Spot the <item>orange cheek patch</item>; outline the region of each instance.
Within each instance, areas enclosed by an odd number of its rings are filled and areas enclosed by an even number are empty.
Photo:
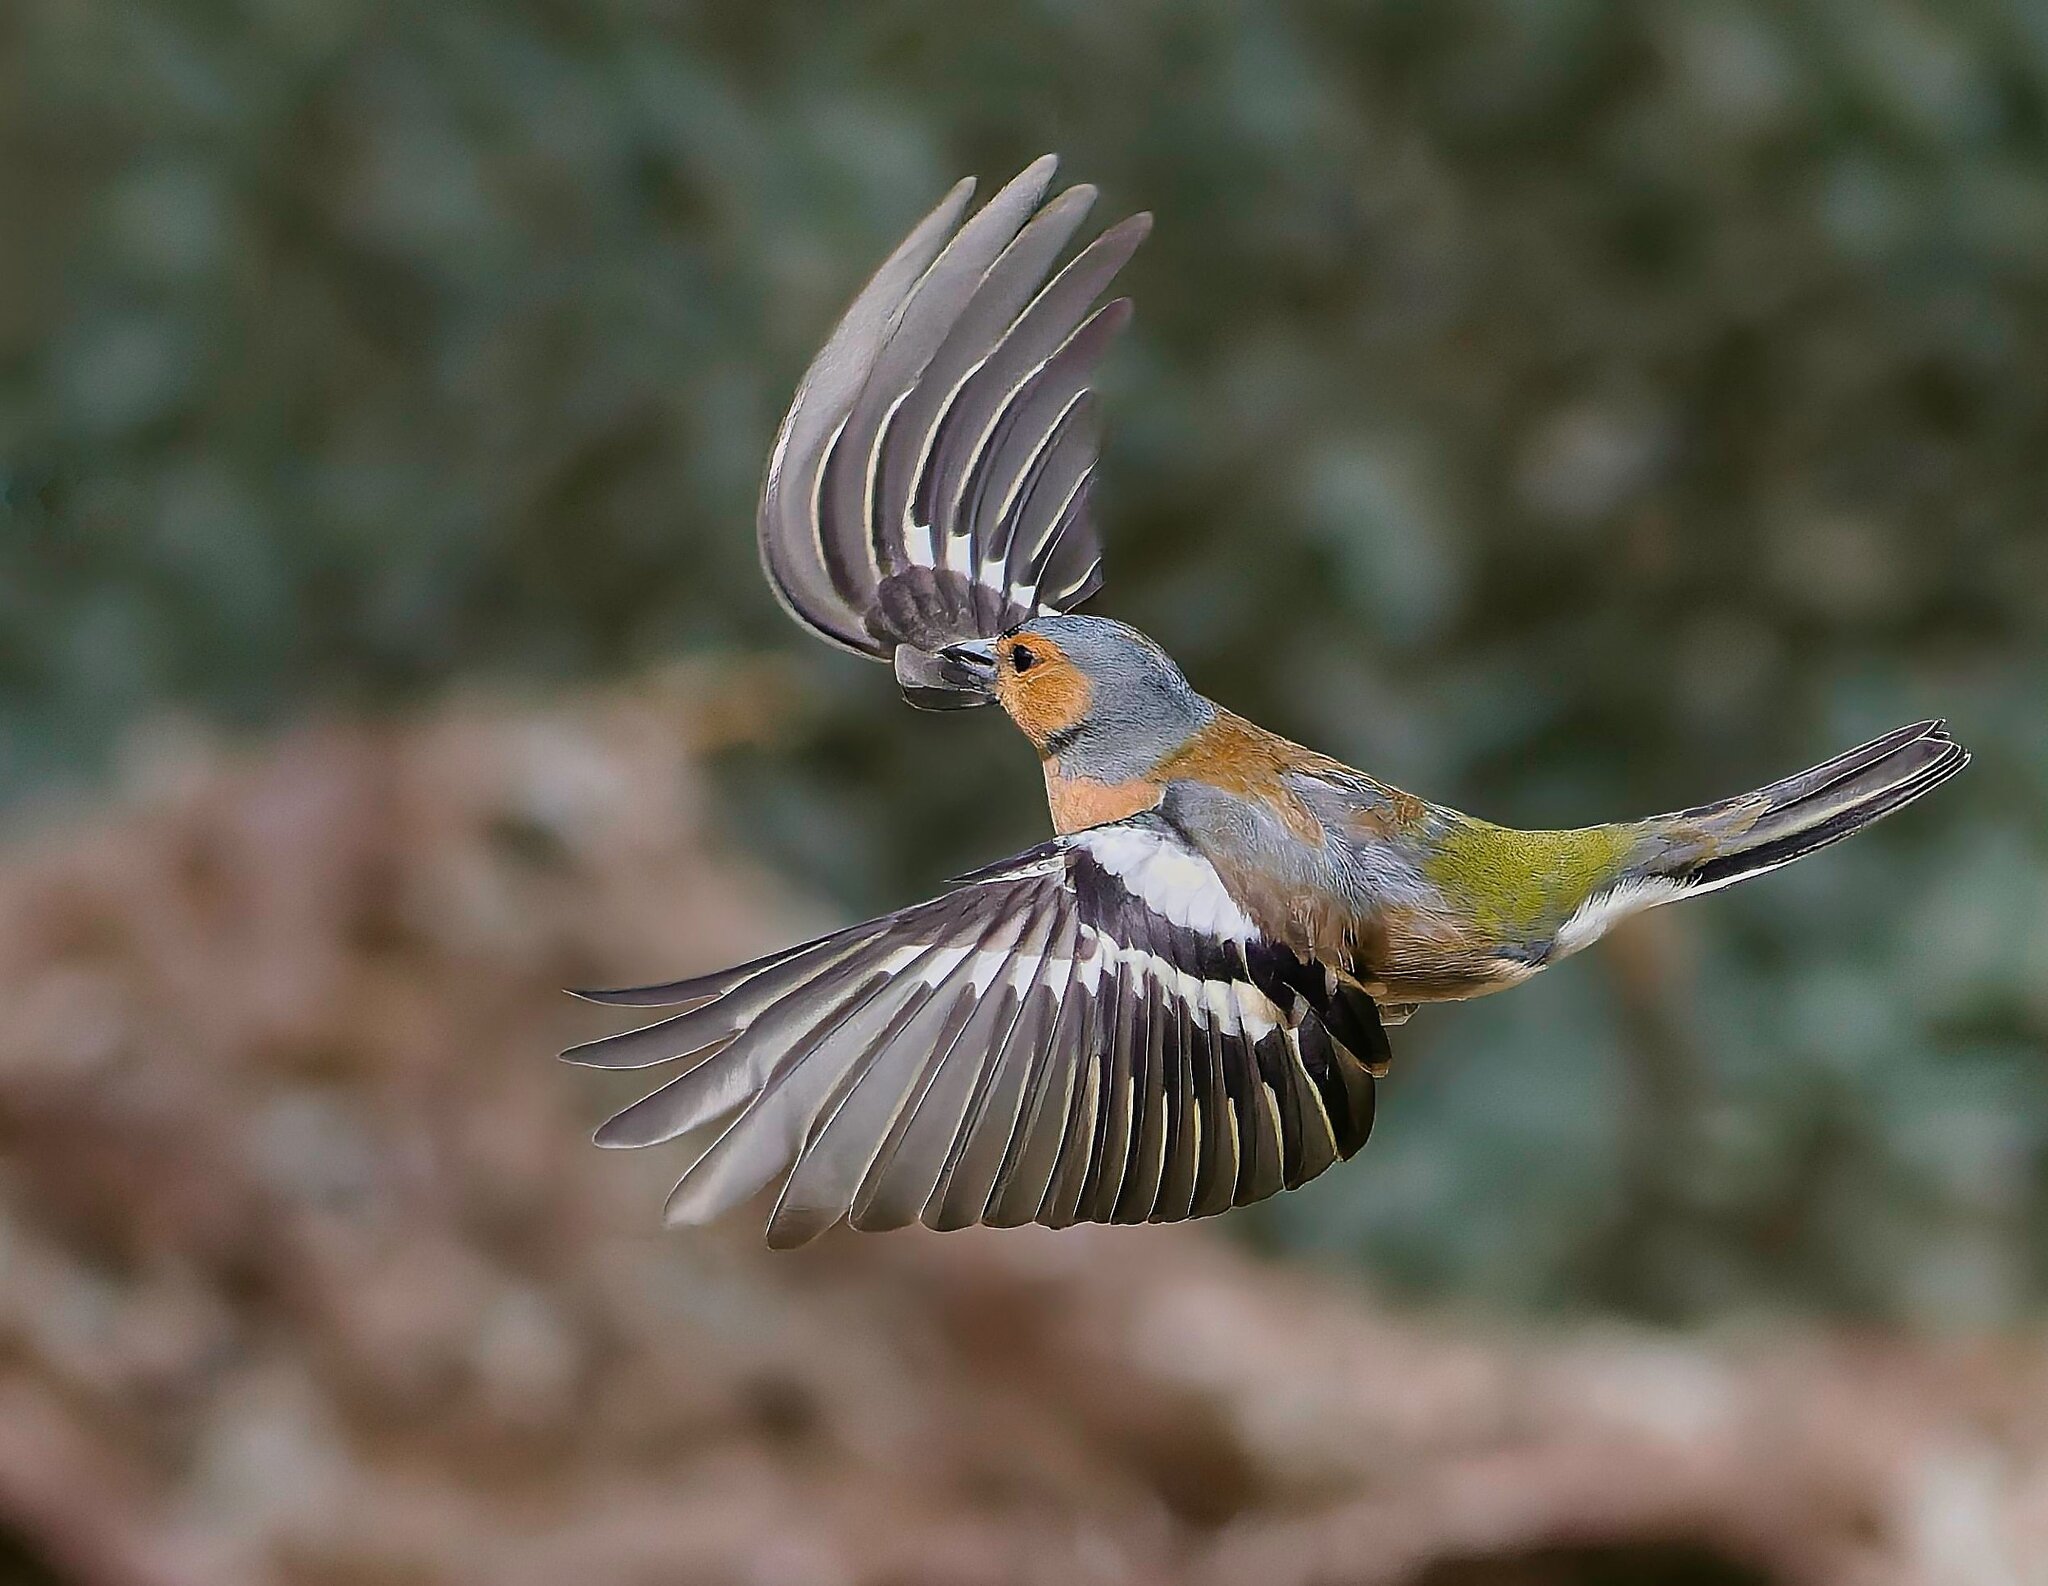
[[[1045,639],[1033,638],[1028,641],[1040,658],[1034,666],[1019,675],[1010,665],[1006,650],[999,652],[997,698],[1007,712],[1032,741],[1041,748],[1056,735],[1080,723],[1087,716],[1092,701],[1089,680]]]

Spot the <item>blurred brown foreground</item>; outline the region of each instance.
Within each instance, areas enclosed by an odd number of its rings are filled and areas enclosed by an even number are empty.
[[[1210,1229],[834,1236],[795,1256],[767,1254],[752,1222],[707,1235],[662,1233],[657,1214],[674,1159],[591,1150],[588,1129],[625,1090],[553,1062],[555,1048],[614,1026],[556,986],[665,976],[743,957],[821,921],[706,835],[692,757],[724,734],[742,678],[696,679],[566,711],[463,705],[407,727],[310,730],[260,754],[225,754],[173,738],[140,753],[109,809],[41,815],[0,862],[0,1582],[106,1586],[394,1583],[1256,1582],[1261,1583],[1995,1583],[2037,1580],[2048,1556],[2048,1355],[2034,1342],[1944,1347],[1776,1330],[1714,1344],[1618,1329],[1529,1331],[1389,1312],[1358,1292],[1255,1260]]]

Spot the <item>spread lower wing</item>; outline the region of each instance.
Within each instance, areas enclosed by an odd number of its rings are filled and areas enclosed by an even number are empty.
[[[671,1222],[705,1222],[781,1180],[767,1235],[774,1246],[799,1245],[844,1218],[861,1228],[1167,1221],[1210,1215],[1303,1183],[1365,1144],[1375,1108],[1372,1069],[1386,1062],[1386,1040],[1373,1002],[1355,987],[1265,938],[1234,902],[1211,866],[1157,815],[1146,814],[1062,837],[967,878],[938,898],[713,976],[631,991],[583,993],[596,1001],[633,1006],[688,1005],[683,1013],[564,1053],[570,1061],[612,1069],[680,1063],[678,1075],[602,1125],[599,1144],[642,1147],[688,1135],[711,1141],[669,1198]]]
[[[1075,607],[1100,586],[1099,547],[1087,505],[1098,437],[1088,382],[1097,359],[1129,318],[1128,301],[1093,305],[1149,229],[1149,216],[1137,215],[1106,231],[1046,280],[1092,204],[1094,190],[1075,186],[1039,207],[1057,164],[1050,155],[1028,168],[962,225],[972,181],[962,182],[900,245],[857,297],[806,374],[774,442],[757,525],[763,565],[778,598],[799,621],[832,643],[885,660],[900,646],[928,652],[955,641],[998,635],[1038,614]]]

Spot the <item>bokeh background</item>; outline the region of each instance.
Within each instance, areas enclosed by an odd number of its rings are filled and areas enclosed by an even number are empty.
[[[0,801],[0,1582],[1288,1580],[1474,1582],[2038,1581],[2048,1548],[2048,194],[2048,11],[2031,0],[1437,0],[939,5],[567,0],[17,0],[0,11]],[[851,1239],[770,1260],[751,1234],[658,1235],[662,1166],[588,1152],[582,1133],[616,1097],[547,1058],[605,1026],[553,999],[558,983],[668,978],[915,895],[1044,831],[1031,755],[1000,720],[907,713],[883,670],[808,643],[772,604],[754,561],[752,503],[772,429],[807,359],[866,272],[959,173],[1000,181],[1042,151],[1160,225],[1124,279],[1141,313],[1106,374],[1105,610],[1159,636],[1203,690],[1289,735],[1492,819],[1553,826],[1680,806],[1759,783],[1914,716],[1945,714],[1978,762],[1936,798],[1826,857],[1642,926],[1506,999],[1425,1013],[1402,1032],[1371,1150],[1301,1193],[1197,1231]]]

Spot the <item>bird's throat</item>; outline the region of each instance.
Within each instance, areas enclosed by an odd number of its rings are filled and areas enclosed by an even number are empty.
[[[1046,757],[1043,762],[1049,807],[1055,830],[1061,835],[1122,819],[1157,806],[1162,796],[1161,785],[1143,778],[1110,784],[1083,777],[1063,776],[1057,757]]]

